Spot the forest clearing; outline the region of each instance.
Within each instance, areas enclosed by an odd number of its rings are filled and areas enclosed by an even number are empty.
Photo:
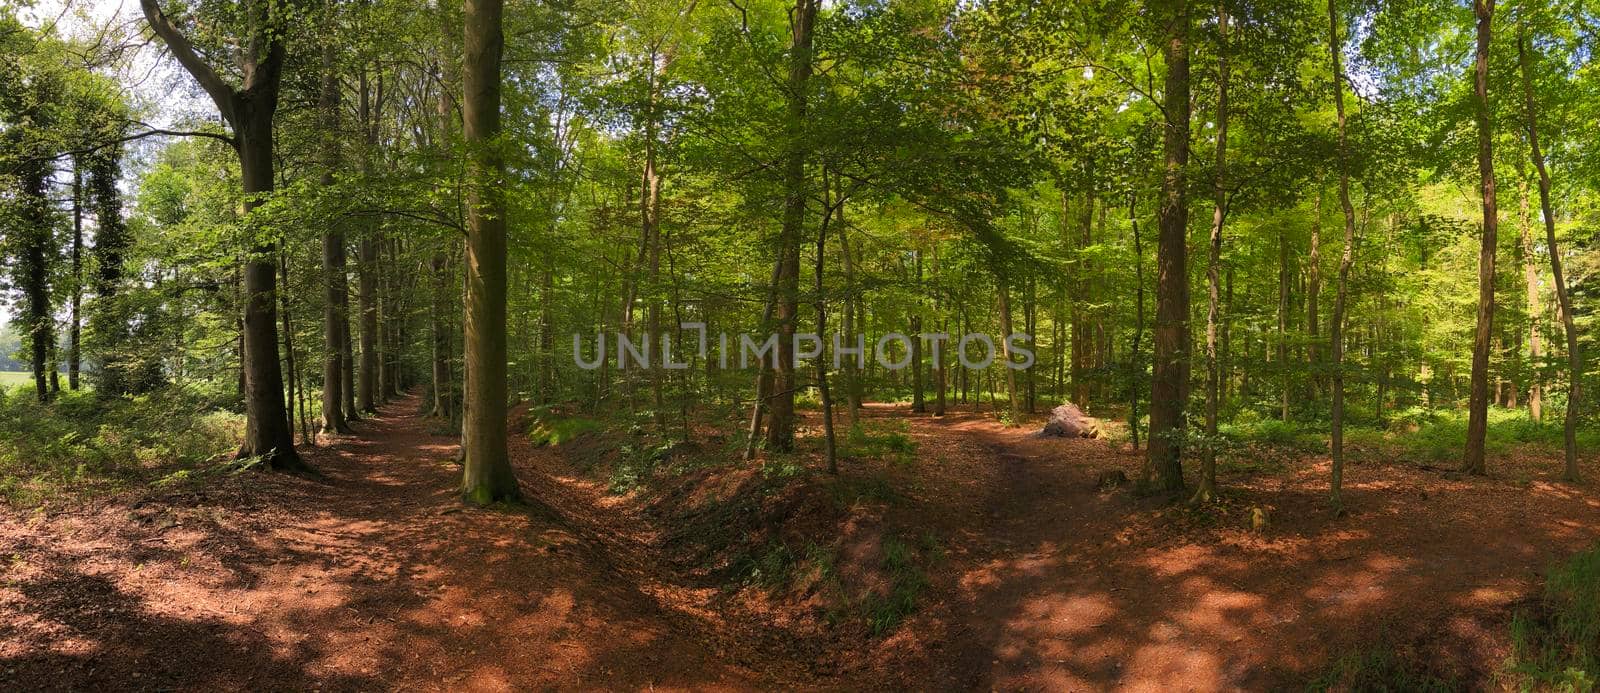
[[[1600,148],[1600,8],[1587,0],[507,0],[0,0],[0,690],[1040,690],[1593,691],[1600,683],[1600,348]]]

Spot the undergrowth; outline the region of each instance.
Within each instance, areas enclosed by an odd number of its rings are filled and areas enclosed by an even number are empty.
[[[904,464],[914,462],[916,458],[917,444],[909,435],[910,427],[908,421],[892,419],[888,420],[860,422],[850,427],[841,447],[841,456],[853,458],[880,458]]]
[[[537,409],[529,412],[530,425],[527,434],[534,445],[560,445],[573,440],[580,436],[601,430],[603,426],[601,422],[593,419],[580,417],[566,417],[548,409]]]
[[[220,409],[212,398],[195,390],[173,387],[127,399],[101,398],[91,391],[62,391],[51,404],[40,404],[30,388],[0,389],[0,498],[15,506],[36,506],[58,498],[108,492],[159,481],[166,485],[180,483],[202,473],[239,466],[217,458],[239,446],[243,430],[243,416]]]
[[[1438,464],[1457,461],[1462,454],[1466,438],[1467,418],[1465,412],[1413,409],[1394,413],[1381,428],[1370,422],[1364,425],[1347,425],[1343,434],[1347,455],[1354,461],[1372,461]],[[1327,454],[1330,425],[1325,421],[1306,422],[1264,418],[1250,410],[1245,410],[1232,422],[1219,426],[1219,434],[1229,443],[1247,448],[1253,446],[1283,450],[1298,454]],[[1563,448],[1563,428],[1558,420],[1535,422],[1528,418],[1525,410],[1494,407],[1490,411],[1485,446],[1489,456],[1504,457],[1516,450],[1532,446],[1553,454]],[[1600,429],[1579,429],[1578,438],[1580,449],[1592,449],[1600,444]],[[1252,455],[1240,455],[1247,460]]]
[[[1307,686],[1307,691],[1343,691],[1367,693],[1449,693],[1463,688],[1455,682],[1449,681],[1427,671],[1412,659],[1399,655],[1394,647],[1383,643],[1371,648],[1346,655],[1338,659]]]
[[[1513,653],[1507,664],[1507,673],[1523,690],[1593,691],[1600,676],[1600,545],[1575,556],[1548,572],[1544,593],[1535,605],[1519,610],[1512,620],[1511,630]]]
[[[745,583],[772,591],[816,590],[824,593],[830,605],[824,616],[832,624],[859,623],[875,638],[890,633],[917,609],[922,594],[929,585],[926,569],[943,558],[943,550],[937,538],[930,533],[915,541],[908,541],[896,536],[885,536],[881,542],[881,552],[875,572],[881,574],[886,585],[882,590],[860,590],[846,584],[837,568],[838,556],[836,549],[811,543],[798,552],[779,540],[771,542],[758,552],[743,559],[739,565]]]

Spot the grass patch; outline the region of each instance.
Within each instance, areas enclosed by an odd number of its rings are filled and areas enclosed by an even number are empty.
[[[33,383],[32,373],[19,371],[0,371],[0,389],[8,389],[15,386],[30,385]]]
[[[561,417],[545,410],[532,416],[533,421],[527,434],[535,446],[550,445],[557,446],[575,439],[583,435],[601,430],[604,426],[597,420],[579,417]]]
[[[1600,545],[1575,556],[1549,571],[1544,592],[1536,605],[1521,610],[1514,616],[1511,626],[1513,653],[1507,664],[1508,673],[1523,690],[1534,689],[1568,691],[1592,691],[1600,677]]]
[[[1379,693],[1444,693],[1462,690],[1461,686],[1425,671],[1415,663],[1396,654],[1395,648],[1385,645],[1380,646],[1343,656],[1334,662],[1307,686],[1307,691],[1357,691]]]
[[[847,509],[863,503],[880,503],[887,504],[897,502],[901,496],[896,493],[888,479],[878,475],[870,475],[865,477],[842,476],[836,479],[828,488],[830,494],[840,509]]]
[[[910,544],[896,537],[888,536],[883,539],[883,568],[890,578],[891,586],[888,595],[871,594],[863,601],[862,609],[872,634],[879,637],[891,631],[916,609],[919,596],[929,583],[922,565],[939,559],[943,554],[935,536],[927,533],[917,545]]]
[[[908,465],[916,460],[917,443],[909,436],[910,426],[905,420],[892,420],[861,422],[851,426],[845,438],[841,455],[857,459],[880,458]]]

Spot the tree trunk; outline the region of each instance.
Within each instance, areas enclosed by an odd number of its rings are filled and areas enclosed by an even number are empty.
[[[450,365],[450,356],[452,349],[451,326],[447,316],[451,308],[453,283],[446,253],[439,251],[433,254],[430,263],[433,278],[431,320],[432,366],[431,370],[434,398],[432,415],[447,420],[453,420],[455,413],[455,390]]]
[[[126,337],[129,331],[127,317],[118,307],[117,297],[122,283],[124,258],[130,239],[121,217],[119,149],[110,149],[89,156],[87,163],[88,168],[87,191],[97,222],[93,251],[96,267],[95,286],[96,300],[90,307],[89,323],[91,333],[97,336],[96,354],[90,356],[97,361],[96,390],[101,397],[120,396],[129,393],[131,384],[127,375]],[[240,391],[242,395],[242,368]]]
[[[1483,224],[1479,263],[1479,293],[1471,377],[1468,429],[1462,471],[1472,474],[1485,474],[1485,444],[1489,398],[1489,362],[1492,343],[1495,300],[1494,291],[1498,219],[1493,161],[1493,136],[1487,90],[1494,0],[1475,0],[1474,7],[1477,23],[1474,81],[1475,113],[1478,135],[1478,164],[1481,182]]]
[[[995,272],[998,290],[998,302],[1001,337],[1000,349],[1006,380],[1006,389],[1008,394],[1011,423],[1015,425],[1021,424],[1021,405],[1016,382],[1016,370],[1011,367],[1012,359],[1009,335],[1013,334],[1013,325],[1009,295],[1008,280],[1003,273]],[[993,401],[993,393],[991,389],[991,401]]]
[[[1352,264],[1355,227],[1355,214],[1349,196],[1348,149],[1343,92],[1342,57],[1342,38],[1339,31],[1335,0],[1328,0],[1329,34],[1338,135],[1337,158],[1339,173],[1338,195],[1344,219],[1343,251],[1338,271],[1335,303],[1330,330],[1332,365],[1331,442],[1332,468],[1330,502],[1336,510],[1342,509],[1344,389],[1343,362],[1344,355],[1343,332],[1347,300],[1348,275]]]
[[[1321,361],[1320,302],[1321,281],[1320,236],[1323,213],[1323,183],[1320,176],[1317,181],[1315,211],[1311,230],[1305,294],[1306,304],[1306,327],[1308,335],[1306,346],[1306,357],[1309,377],[1311,398],[1314,402],[1320,395],[1324,374]]]
[[[83,195],[83,179],[80,159],[73,157],[73,233],[71,257],[70,339],[69,356],[69,388],[74,391],[80,389],[81,353],[81,343],[82,257],[84,248],[82,227]]]
[[[1288,363],[1288,339],[1287,335],[1290,305],[1289,253],[1286,233],[1280,228],[1279,235],[1279,295],[1278,318],[1277,365],[1281,372],[1281,420],[1286,423],[1291,419],[1291,379]]]
[[[1190,13],[1187,0],[1165,0],[1164,5],[1166,73],[1164,99],[1165,104],[1164,163],[1158,245],[1157,310],[1154,338],[1154,370],[1151,394],[1150,426],[1145,477],[1160,491],[1175,493],[1184,488],[1181,462],[1190,359],[1189,294],[1187,267],[1187,210],[1185,170],[1189,156],[1190,91],[1189,56]]]
[[[848,238],[848,225],[844,218],[845,203],[841,199],[836,213],[839,219],[837,231],[845,277],[845,290],[843,322],[844,345],[853,348],[856,342],[856,315],[855,306],[858,299],[854,261]],[[862,401],[861,370],[856,359],[852,357],[843,359],[846,394],[847,416],[852,427],[858,424]]]
[[[772,393],[768,396],[771,413],[766,439],[769,450],[787,452],[793,449],[795,388],[793,341],[798,310],[799,251],[807,196],[805,166],[808,151],[806,127],[808,86],[813,70],[813,30],[820,0],[796,0],[791,19],[792,43],[790,51],[785,139],[784,185],[785,205],[778,251],[781,262],[776,316],[778,321],[778,363],[772,379]]]
[[[946,415],[947,403],[947,371],[946,364],[948,357],[946,353],[951,347],[947,339],[942,346],[936,345],[933,353],[934,385],[936,389],[934,415],[940,417]],[[934,280],[936,288],[934,308],[934,313],[941,333],[948,334],[948,321],[943,312],[943,295],[939,277],[940,269],[937,241],[932,245],[932,257]]]
[[[917,413],[926,413],[926,402],[924,388],[923,352],[921,335],[923,327],[921,311],[922,307],[922,296],[924,292],[923,281],[922,251],[920,247],[913,251],[914,259],[914,292],[917,297],[913,304],[913,314],[910,320],[911,353],[913,382],[913,391],[912,412]]]
[[[360,412],[375,413],[382,394],[380,387],[379,299],[378,295],[379,249],[375,225],[370,225],[361,235],[358,245],[358,296],[360,316],[360,359],[357,404]],[[372,173],[373,122],[370,85],[364,70],[360,75],[359,98],[359,112],[363,131],[362,174],[364,179],[369,179]]]
[[[1140,444],[1139,390],[1144,372],[1140,351],[1145,319],[1145,301],[1142,242],[1137,217],[1137,200],[1136,193],[1129,191],[1128,209],[1135,255],[1136,297],[1135,327],[1130,350],[1129,395],[1130,406],[1129,421],[1131,443],[1134,451],[1138,451]]]
[[[1205,418],[1206,441],[1202,447],[1200,480],[1191,502],[1204,504],[1214,500],[1216,492],[1215,472],[1220,390],[1220,378],[1218,354],[1218,327],[1220,320],[1220,270],[1222,239],[1227,208],[1226,177],[1227,173],[1228,97],[1230,69],[1228,57],[1228,14],[1225,2],[1218,4],[1219,45],[1218,50],[1218,78],[1213,218],[1210,231],[1207,268],[1208,302],[1206,337],[1207,384]]]
[[[822,411],[822,419],[824,434],[824,456],[829,474],[838,474],[836,443],[833,416],[833,402],[830,393],[827,372],[827,350],[825,346],[816,358],[815,363],[817,383]],[[819,225],[815,259],[815,308],[817,324],[818,339],[827,339],[825,287],[824,283],[825,257],[825,242],[832,213],[831,207]]]
[[[293,342],[293,336],[289,297],[289,288],[290,284],[287,253],[280,250],[279,254],[280,290],[278,294],[282,323],[285,372],[285,396],[290,432],[295,428],[295,412],[296,402],[303,397],[303,393],[296,392],[300,382]],[[301,439],[304,444],[310,436],[303,434]]]
[[[1540,329],[1540,315],[1541,311],[1538,280],[1525,168],[1519,164],[1519,172],[1520,242],[1519,246],[1523,267],[1528,323],[1528,366],[1524,369],[1528,376],[1528,404],[1530,420],[1535,423],[1542,423],[1542,385],[1539,364],[1543,356],[1542,337]]]
[[[30,349],[30,363],[37,401],[44,403],[51,401],[51,391],[48,380],[49,354],[55,333],[49,281],[50,273],[49,260],[53,234],[49,220],[47,191],[48,171],[43,159],[23,163],[20,196],[24,215],[22,227],[26,235],[22,255],[21,287],[25,297],[25,332]]]
[[[1564,478],[1572,483],[1579,480],[1576,433],[1583,372],[1582,357],[1573,315],[1573,307],[1563,271],[1560,252],[1555,232],[1555,224],[1550,196],[1551,180],[1541,148],[1536,107],[1527,52],[1527,38],[1519,35],[1518,54],[1531,155],[1539,177],[1540,200],[1553,279],[1567,347],[1569,388],[1564,426],[1565,458]]]
[[[640,205],[642,237],[647,248],[648,288],[647,318],[648,322],[647,337],[662,353],[661,364],[666,363],[661,322],[660,274],[662,242],[660,224],[661,178],[657,168],[657,155],[659,82],[664,64],[658,55],[651,52],[646,98],[645,153],[641,182]],[[651,383],[653,418],[659,431],[665,434],[665,410],[662,366],[648,368]]]
[[[503,0],[465,0],[465,26],[463,123],[470,168],[467,209],[465,413],[463,423],[464,470],[461,491],[465,500],[479,505],[520,500],[520,491],[507,456],[507,266],[503,159],[499,152]]]
[[[337,222],[330,222],[324,231],[322,241],[325,303],[323,316],[326,341],[323,369],[322,408],[321,430],[328,434],[349,433],[350,429],[344,415],[343,385],[344,381],[344,349],[348,337],[344,334],[347,324],[343,309],[347,302],[345,240],[342,228]],[[335,52],[331,42],[322,50],[322,78],[319,104],[323,119],[323,170],[321,182],[325,188],[335,184],[334,174],[339,168],[339,88]]]
[[[296,470],[308,469],[294,448],[292,431],[283,399],[284,380],[279,358],[276,314],[277,282],[277,242],[268,240],[257,242],[244,267],[245,308],[243,325],[247,416],[245,439],[238,454],[238,458],[263,457],[266,465],[273,468]],[[242,94],[236,107],[235,131],[247,215],[262,204],[274,187],[274,165],[272,120],[276,98],[276,84],[269,95]]]

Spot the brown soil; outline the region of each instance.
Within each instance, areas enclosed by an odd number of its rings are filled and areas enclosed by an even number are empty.
[[[1325,507],[1326,460],[1298,462],[1275,474],[1224,474],[1225,500],[1204,513],[1096,486],[1103,472],[1117,468],[1136,478],[1140,457],[1094,440],[1037,439],[970,413],[911,420],[918,458],[911,467],[847,459],[846,478],[886,478],[899,498],[830,517],[804,493],[784,510],[790,529],[844,533],[842,554],[869,552],[880,527],[934,535],[942,546],[916,612],[885,638],[827,627],[814,617],[817,604],[728,588],[680,559],[670,507],[704,495],[736,493],[748,470],[707,473],[656,497],[610,495],[562,450],[533,449],[518,435],[511,449],[534,510],[464,510],[453,495],[455,442],[429,433],[412,399],[358,425],[359,434],[307,452],[323,480],[251,473],[69,509],[0,513],[0,689],[737,689],[794,687],[1049,690],[1228,690],[1296,687],[1340,654],[1383,641],[1414,649],[1435,671],[1482,684],[1503,659],[1508,608],[1535,591],[1542,568],[1600,538],[1600,506],[1591,487],[1554,483],[1555,460],[1501,460],[1490,479],[1460,479],[1401,465],[1359,465],[1348,471],[1347,516],[1335,517]],[[907,418],[904,409],[873,407],[867,416]],[[1268,512],[1267,528],[1250,530],[1252,508]]]

